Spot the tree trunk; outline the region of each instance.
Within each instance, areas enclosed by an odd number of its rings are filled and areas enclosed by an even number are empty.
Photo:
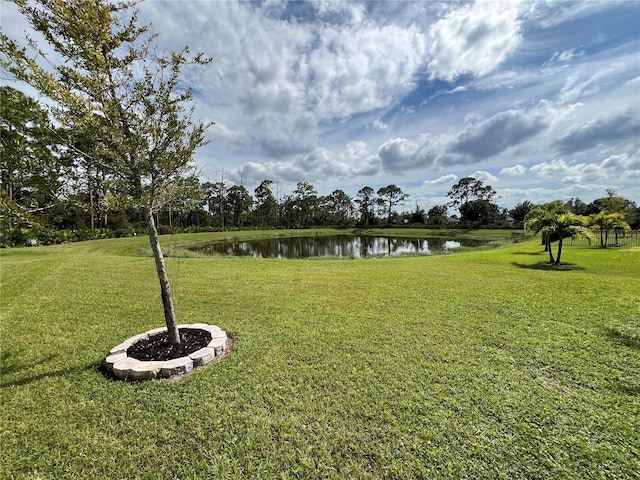
[[[549,256],[549,261],[550,263],[554,263],[555,260],[554,259],[551,244],[550,240],[550,236],[547,236],[546,242],[545,243],[545,247],[548,252]]]
[[[169,343],[174,344],[179,344],[180,340],[175,312],[172,299],[170,286],[158,235],[154,217],[151,209],[147,209],[146,216],[149,237],[154,256],[159,281],[161,290],[161,294],[164,310],[165,321],[167,326],[168,331]]]
[[[562,251],[563,241],[562,236],[558,241],[558,248],[555,264],[558,265],[560,264],[561,255]]]

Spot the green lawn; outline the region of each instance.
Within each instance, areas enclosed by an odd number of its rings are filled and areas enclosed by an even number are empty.
[[[181,323],[209,322],[236,336],[233,354],[178,381],[156,381],[136,384],[106,380],[96,369],[109,349],[132,335],[163,325],[159,287],[145,237],[0,251],[1,296],[0,471],[1,478],[148,478],[152,479],[241,478],[502,478],[637,479],[640,465],[640,253],[585,247],[566,247],[562,258],[576,267],[562,271],[534,268],[547,258],[536,239],[495,249],[444,256],[359,260],[257,260],[245,258],[170,258],[167,263],[176,294],[176,309]],[[165,245],[214,237],[202,234],[162,238]]]

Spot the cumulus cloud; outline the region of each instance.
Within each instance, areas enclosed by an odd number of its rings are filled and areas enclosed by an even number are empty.
[[[448,175],[440,176],[439,178],[432,180],[427,180],[423,182],[423,186],[424,185],[428,186],[435,185],[449,184],[456,181],[458,177],[454,174],[446,174]]]
[[[560,159],[556,159],[550,162],[543,162],[535,165],[529,168],[529,171],[534,173],[541,177],[562,177],[572,169],[564,160]]]
[[[381,145],[379,149],[378,154],[386,171],[401,173],[419,167],[427,167],[433,164],[442,148],[427,135],[426,133],[415,140],[411,140],[406,138],[392,138]]]
[[[498,181],[498,177],[495,176],[486,171],[476,171],[469,176],[472,177],[485,183]]]
[[[296,182],[302,179],[312,182],[324,182],[330,179],[347,179],[362,175],[367,176],[374,175],[381,170],[381,160],[364,142],[352,141],[340,148],[332,149],[318,147],[306,152],[291,155],[285,160],[262,162],[264,163],[248,162],[243,166],[242,171],[245,178],[251,182],[258,182],[266,178],[279,182],[289,183]]]
[[[602,115],[591,121],[572,128],[558,139],[554,144],[558,152],[565,155],[588,150],[597,147],[623,142],[628,142],[637,145],[640,138],[640,110],[629,107],[625,112],[608,115]]]
[[[515,109],[500,112],[489,118],[480,120],[474,117],[467,118],[466,128],[457,135],[455,139],[449,147],[449,151],[465,155],[472,161],[488,158],[499,154],[532,138],[549,127],[552,119],[550,106],[544,102],[533,110]]]
[[[221,122],[219,122],[208,128],[207,134],[212,141],[226,145],[238,147],[247,145],[248,140],[243,133],[230,128]]]
[[[451,11],[431,27],[430,32],[431,45],[430,52],[432,60],[427,64],[432,77],[450,81],[460,75],[469,73],[480,76],[488,74],[506,59],[518,46],[521,40],[520,25],[517,6],[514,2],[504,2],[489,0],[464,5]]]
[[[349,167],[349,176],[369,175],[373,175],[379,172],[381,167],[381,161],[378,155],[371,152],[369,148],[364,142],[357,141],[353,141],[347,143],[344,149],[338,153],[338,158]]]
[[[415,75],[421,67],[426,47],[424,35],[415,25],[405,29],[394,24],[381,26],[368,22],[355,26],[339,28],[328,26],[320,29],[317,33],[317,45],[299,60],[300,65],[298,78],[305,86],[305,95],[315,106],[319,115],[324,118],[338,117],[343,118],[352,114],[381,108],[395,102],[415,86]]]
[[[640,159],[632,157],[626,154],[612,155],[597,163],[569,163],[562,159],[556,159],[550,162],[542,162],[531,167],[529,171],[543,181],[559,180],[563,185],[603,185],[608,181],[618,181],[630,176],[634,176],[634,172],[640,172]]]
[[[509,150],[520,146],[537,138],[572,112],[572,106],[559,109],[544,100],[531,109],[517,108],[499,112],[488,118],[484,118],[476,114],[467,115],[463,129],[456,133],[433,135],[425,133],[414,138],[397,137],[389,139],[380,146],[378,153],[387,172],[403,172],[417,168],[432,167],[445,168],[457,165],[473,164],[500,155]],[[508,175],[522,175],[525,167],[517,166],[504,171]]]
[[[519,164],[511,167],[506,167],[500,170],[499,174],[501,175],[514,176],[520,176],[527,172],[527,168]]]

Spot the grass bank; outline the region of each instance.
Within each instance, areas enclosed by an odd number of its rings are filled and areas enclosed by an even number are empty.
[[[177,382],[159,381],[137,384],[108,381],[96,369],[108,349],[130,336],[163,324],[153,260],[138,254],[148,245],[145,237],[0,251],[1,298],[0,443],[0,476],[7,478],[454,478],[636,478],[640,467],[640,274],[640,254],[587,247],[566,247],[562,258],[576,267],[562,271],[539,268],[546,257],[536,240],[489,250],[444,256],[361,260],[258,260],[246,258],[171,258],[167,260],[181,323],[211,322],[236,335],[235,351],[228,357]],[[164,237],[165,246],[204,239],[203,235]]]

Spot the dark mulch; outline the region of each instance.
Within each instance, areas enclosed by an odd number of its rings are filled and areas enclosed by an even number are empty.
[[[211,340],[211,336],[210,332],[200,329],[184,328],[179,330],[181,344],[172,344],[168,343],[168,333],[164,333],[153,335],[147,339],[138,341],[128,348],[127,353],[128,356],[142,361],[165,361],[186,356],[208,345]]]

